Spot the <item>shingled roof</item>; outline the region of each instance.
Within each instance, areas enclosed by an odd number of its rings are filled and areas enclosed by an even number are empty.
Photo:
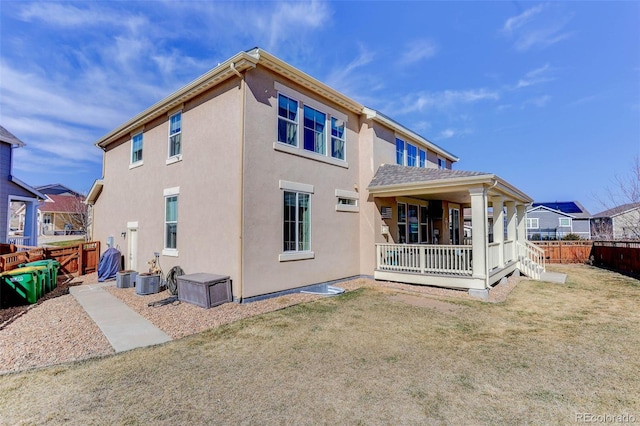
[[[3,142],[8,143],[12,145],[19,146],[21,147],[25,145],[24,142],[23,142],[10,132],[4,128],[5,127],[0,126],[0,142]]]
[[[613,217],[632,210],[640,208],[640,203],[628,203],[623,205],[617,206],[599,213],[593,216],[595,218],[602,218]]]
[[[379,167],[370,184],[369,188],[383,187],[392,185],[415,184],[440,180],[470,177],[485,176],[494,176],[489,173],[443,169],[429,168],[423,168],[388,164],[384,164]]]

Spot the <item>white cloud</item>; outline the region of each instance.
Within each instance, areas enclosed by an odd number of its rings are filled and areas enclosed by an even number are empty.
[[[452,137],[457,133],[452,129],[448,128],[443,130],[439,133],[438,138],[443,139],[447,139]]]
[[[542,83],[552,81],[554,78],[549,75],[552,70],[549,64],[545,64],[545,65],[539,68],[533,70],[526,73],[524,77],[520,79],[514,89],[518,89]]]
[[[526,10],[519,15],[506,19],[501,31],[513,40],[515,49],[519,51],[526,51],[534,47],[547,47],[570,37],[571,33],[565,31],[565,27],[571,19],[571,15],[562,13],[562,7],[555,4],[541,4]]]
[[[424,59],[428,59],[436,55],[438,51],[438,46],[434,41],[430,40],[418,40],[411,43],[408,49],[403,53],[401,58],[400,63],[404,65],[415,63],[420,61]]]
[[[334,68],[323,80],[326,84],[335,89],[350,96],[357,101],[367,103],[371,101],[371,94],[382,87],[381,83],[374,78],[370,73],[364,72],[360,70],[370,64],[374,59],[377,54],[360,44],[359,52],[355,58],[350,61],[347,65]],[[366,95],[358,95],[358,93],[366,93]]]
[[[441,109],[454,108],[459,105],[476,103],[482,101],[497,100],[501,97],[498,92],[485,89],[471,89],[469,90],[446,90],[441,92],[431,93],[419,93],[409,95],[402,100],[403,106],[398,109],[399,113],[405,114],[418,111],[422,112],[429,109]]]

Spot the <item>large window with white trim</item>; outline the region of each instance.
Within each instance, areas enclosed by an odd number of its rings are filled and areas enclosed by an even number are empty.
[[[170,116],[169,137],[169,152],[168,154],[169,158],[181,156],[181,132],[182,128],[181,121],[181,112],[179,112]]]
[[[278,140],[279,142],[294,146],[298,146],[297,132],[298,128],[298,102],[294,99],[288,97],[282,94],[279,94],[278,99]]]
[[[407,145],[407,166],[415,167],[417,164],[417,154],[418,150],[416,146],[409,143]]]
[[[539,218],[527,218],[526,221],[526,225],[527,229],[538,229],[539,227]]]
[[[131,164],[140,163],[143,159],[142,155],[143,153],[143,133],[141,132],[132,137],[131,146]]]
[[[165,231],[164,248],[170,250],[177,250],[177,236],[178,214],[178,195],[165,196]]]
[[[301,192],[289,191],[284,191],[284,221],[283,250],[285,253],[290,252],[307,252],[311,250],[311,201],[310,194]]]
[[[565,217],[560,217],[559,220],[559,227],[571,227],[571,218]]]
[[[331,117],[331,156],[341,160],[345,160],[345,124],[342,120]]]

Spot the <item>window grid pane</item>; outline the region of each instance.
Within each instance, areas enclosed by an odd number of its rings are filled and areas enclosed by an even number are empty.
[[[396,139],[396,163],[399,165],[404,165],[404,141],[400,139]]]
[[[344,160],[345,158],[344,148],[345,144],[345,126],[343,121],[332,118],[331,121],[331,132],[332,136],[331,143],[331,153],[332,157]]]
[[[423,167],[422,168],[426,167],[426,153],[424,150],[420,150],[419,153],[419,167]]]
[[[178,198],[177,196],[165,197],[165,249],[177,249],[177,220]]]
[[[298,102],[283,95],[279,95],[278,102],[278,141],[284,143],[294,146],[297,146],[297,120]]]
[[[310,195],[308,194],[284,191],[284,215],[283,238],[283,252],[310,251],[311,245],[310,235],[311,231],[310,212]]]
[[[304,105],[304,149],[312,151],[321,154],[326,155],[325,136],[326,115],[325,114],[310,107]]]
[[[181,113],[178,113],[170,117],[170,129],[169,138],[170,142],[169,147],[169,155],[170,157],[179,155],[181,152]]]
[[[416,167],[417,147],[411,144],[407,144],[407,166],[409,166]]]

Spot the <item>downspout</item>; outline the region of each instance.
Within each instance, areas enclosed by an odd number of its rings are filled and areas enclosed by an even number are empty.
[[[237,284],[238,288],[238,298],[237,302],[241,304],[243,297],[243,285],[242,280],[244,264],[243,236],[244,224],[244,178],[245,132],[246,118],[245,114],[246,104],[246,83],[244,77],[235,67],[233,61],[230,65],[230,69],[241,79],[240,83],[241,87],[241,117],[242,115],[240,150],[240,182],[239,189],[240,205],[239,207],[240,211],[238,227],[239,225],[239,235],[238,258],[240,263],[239,267]]]

